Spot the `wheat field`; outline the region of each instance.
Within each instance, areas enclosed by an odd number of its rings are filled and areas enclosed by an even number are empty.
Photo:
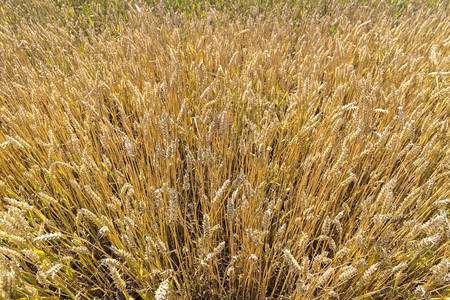
[[[322,1],[228,1],[170,0],[166,1],[4,0],[0,2],[0,299],[405,299],[444,299],[450,296],[450,179],[449,127],[450,105],[450,1]]]

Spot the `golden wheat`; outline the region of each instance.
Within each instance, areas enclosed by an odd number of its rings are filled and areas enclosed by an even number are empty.
[[[313,299],[379,299],[444,298],[450,296],[450,255],[449,186],[450,30],[447,1],[215,1],[118,1],[60,1],[38,0],[17,5],[15,0],[0,2],[0,299]]]

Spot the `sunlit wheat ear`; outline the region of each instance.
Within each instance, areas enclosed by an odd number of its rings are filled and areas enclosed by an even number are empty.
[[[440,210],[436,216],[425,223],[421,225],[420,230],[428,235],[431,235],[436,232],[438,228],[442,228],[446,223],[448,219],[447,214],[444,210]]]
[[[270,225],[272,215],[272,211],[269,209],[267,209],[264,213],[262,220],[262,226],[263,230],[266,230]]]
[[[298,242],[298,246],[301,251],[307,250],[306,249],[307,245],[308,247],[309,241],[309,235],[306,233],[302,231],[300,235],[300,238]]]
[[[335,268],[333,267],[329,267],[317,280],[316,284],[319,286],[324,286],[330,279],[334,274],[335,272]]]
[[[363,273],[363,274],[357,284],[357,287],[362,288],[366,286],[370,281],[372,278],[374,273],[378,270],[380,263],[376,263],[372,265]]]
[[[314,272],[318,272],[323,264],[328,264],[332,261],[331,259],[327,257],[328,253],[329,252],[325,252],[321,254],[315,256],[312,263],[312,269]]]
[[[209,241],[211,237],[211,228],[210,219],[209,215],[205,213],[203,216],[203,236],[207,242],[208,241]]]
[[[185,170],[185,171],[183,179],[183,189],[184,191],[188,191],[190,188],[190,177],[189,172]]]
[[[46,234],[40,235],[33,239],[33,242],[46,242],[54,240],[59,239],[63,236],[62,235],[61,233],[48,233],[50,234]]]
[[[156,238],[155,245],[158,252],[162,255],[166,255],[167,251],[166,245],[162,242],[160,238]]]
[[[221,242],[218,246],[214,248],[212,252],[207,255],[206,260],[208,262],[218,257],[221,252],[222,252],[225,247],[225,242]]]
[[[224,136],[227,131],[228,125],[228,114],[227,110],[224,110],[222,113],[221,117],[220,130],[221,135]]]
[[[299,264],[295,258],[294,258],[289,249],[286,249],[282,252],[284,253],[284,257],[286,262],[290,268],[291,271],[297,274],[299,274],[302,270],[301,266]]]
[[[278,229],[275,236],[275,240],[278,242],[281,242],[285,236],[287,227],[286,224],[287,223],[285,223],[281,225]]]
[[[59,263],[57,263],[53,265],[46,271],[46,277],[52,279],[56,276],[57,272],[59,272],[63,267],[63,265]]]
[[[182,104],[180,108],[180,109],[177,119],[177,124],[181,124],[186,113],[186,99],[185,99]]]
[[[111,246],[111,248],[112,252],[118,256],[119,256],[125,260],[129,261],[130,262],[135,263],[136,261],[132,253],[129,252],[125,250],[116,248],[117,247]]]
[[[5,270],[1,270],[3,271],[0,271],[0,297],[3,299],[11,299],[12,296],[15,290],[15,272],[9,272]]]
[[[160,119],[160,126],[163,139],[165,144],[167,145],[168,141],[169,141],[169,137],[167,121],[165,116],[163,115]]]
[[[404,262],[400,263],[392,268],[391,272],[394,274],[398,273],[399,272],[408,267],[408,263],[407,262]]]
[[[88,255],[90,252],[88,248],[83,246],[75,246],[70,249],[71,251],[80,255]]]
[[[115,267],[110,267],[109,269],[110,275],[113,280],[114,284],[116,287],[118,289],[123,292],[126,292],[126,284],[125,282],[118,271]]]
[[[422,240],[418,241],[413,241],[412,243],[418,251],[419,250],[425,249],[427,248],[435,245],[441,242],[442,240],[442,234],[440,233],[438,233],[434,235],[429,237],[423,238]]]
[[[102,203],[102,198],[96,193],[94,191],[90,185],[85,185],[84,188],[86,192],[95,202],[99,204]]]
[[[242,157],[243,156],[246,154],[246,143],[245,139],[241,138],[239,144],[239,153]]]
[[[14,258],[15,257],[19,258],[21,254],[18,252],[14,250],[10,249],[6,247],[0,246],[0,253],[2,253],[3,254]]]
[[[226,191],[230,185],[231,182],[228,178],[217,191],[212,201],[212,205],[214,205],[222,199]]]
[[[235,181],[234,179],[231,185],[231,191],[236,192],[236,191],[242,182],[245,180],[246,176],[243,172],[242,174],[242,169],[240,173],[240,174],[236,176]]]
[[[166,159],[171,159],[173,158],[175,154],[175,148],[176,150],[177,141],[175,140],[171,140],[166,150],[166,154],[165,155]]]
[[[238,190],[238,188],[227,201],[226,214],[226,216],[229,222],[233,222],[234,221],[235,211],[235,201]]]
[[[439,284],[443,284],[450,281],[450,276],[449,272],[450,268],[450,263],[448,258],[446,258],[439,261],[441,262],[431,268],[433,279],[433,280]]]
[[[167,215],[168,215],[168,220],[169,224],[173,224],[177,222],[178,220],[178,197],[177,193],[174,189],[170,189],[170,193],[169,204]]]
[[[167,279],[160,283],[160,284],[158,288],[155,293],[155,299],[158,300],[164,300],[168,299],[169,293],[169,279]]]
[[[76,217],[76,221],[77,223],[80,222],[82,217],[84,217],[86,218],[95,224],[99,227],[102,227],[102,224],[101,219],[88,209],[83,208],[79,210]]]
[[[31,146],[22,139],[18,138],[19,137],[14,138],[10,136],[7,136],[8,142],[16,147],[20,149],[27,148],[31,148]]]
[[[328,215],[325,219],[321,229],[322,229],[322,234],[326,236],[328,236],[330,232],[331,220],[329,216]]]
[[[0,231],[0,239],[7,240],[11,243],[16,245],[24,247],[27,243],[27,239],[24,238],[16,235],[9,234],[3,231]]]
[[[341,268],[340,273],[337,279],[338,282],[345,282],[349,280],[354,276],[356,275],[357,271],[357,269],[352,266],[345,266]]]
[[[33,210],[34,207],[26,202],[22,201],[18,201],[18,200],[12,198],[4,197],[3,200],[4,201],[10,205],[16,207],[20,208],[21,210],[26,211]]]

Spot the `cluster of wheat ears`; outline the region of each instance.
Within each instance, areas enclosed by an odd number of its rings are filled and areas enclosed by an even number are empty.
[[[450,26],[447,1],[395,3],[388,1],[332,1],[267,3],[263,1],[231,2],[232,6],[182,1],[154,4],[141,1],[24,1],[4,0],[0,9],[0,299],[411,299],[444,298],[450,294],[449,148],[450,62]]]

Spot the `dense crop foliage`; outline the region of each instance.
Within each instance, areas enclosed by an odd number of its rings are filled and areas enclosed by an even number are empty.
[[[314,299],[413,299],[442,298],[450,294],[450,259],[449,184],[450,26],[448,1],[165,1],[94,1],[8,0],[0,2],[0,299]]]

